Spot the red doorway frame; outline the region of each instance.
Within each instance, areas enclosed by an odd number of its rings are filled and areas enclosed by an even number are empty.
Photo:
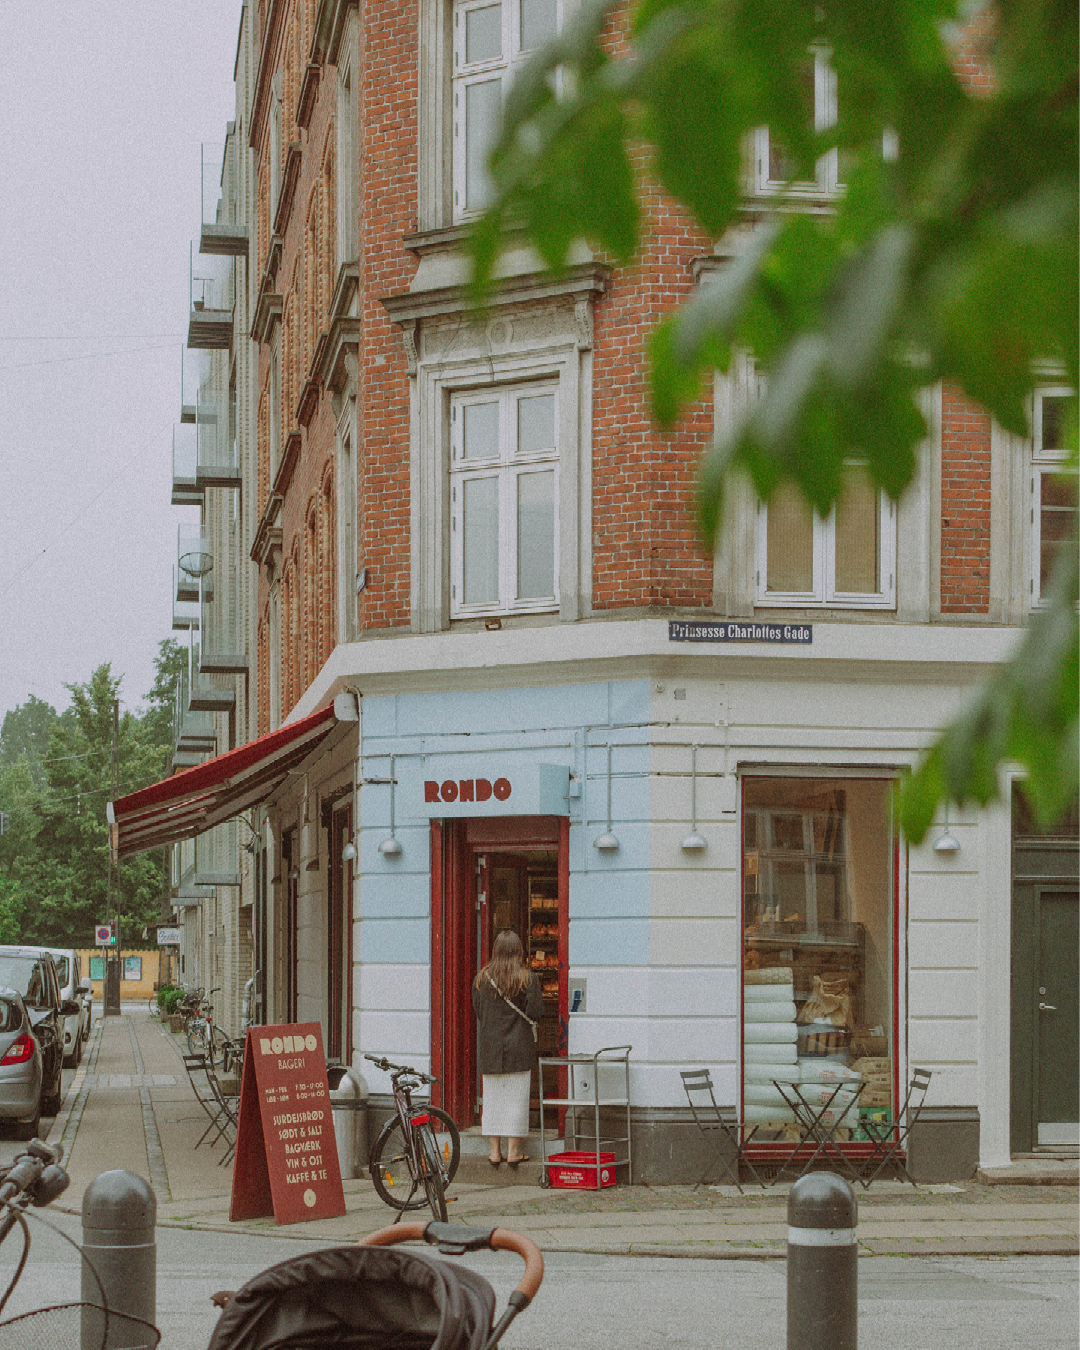
[[[433,1100],[449,1112],[463,1129],[476,1124],[473,1099],[476,1070],[471,986],[475,973],[478,927],[475,861],[477,852],[552,847],[557,853],[560,996],[559,1007],[561,1053],[565,1053],[565,1031],[568,1015],[567,968],[568,964],[569,819],[548,817],[475,818],[431,821],[431,1059],[433,1075],[441,1081],[433,1088]]]

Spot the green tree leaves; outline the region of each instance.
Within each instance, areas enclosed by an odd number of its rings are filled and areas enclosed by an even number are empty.
[[[710,544],[720,526],[725,482],[733,471],[748,474],[762,499],[789,481],[822,513],[837,502],[845,459],[859,458],[878,487],[897,498],[912,479],[926,430],[921,391],[939,381],[954,383],[1008,430],[1026,436],[1033,389],[1046,370],[1075,390],[1078,385],[1078,20],[1076,0],[1006,0],[973,32],[962,27],[979,12],[946,0],[644,0],[630,8],[610,0],[585,0],[573,24],[530,63],[512,91],[491,165],[498,193],[472,236],[478,290],[490,284],[504,235],[524,229],[549,268],[565,267],[578,240],[623,263],[635,255],[659,186],[725,254],[708,281],[655,331],[649,346],[651,396],[658,421],[671,427],[738,350],[750,353],[767,389],[762,400],[711,448],[702,465],[696,506],[699,531]],[[1076,569],[1052,590],[1016,658],[945,738],[905,790],[904,822],[912,838],[920,838],[941,795],[985,801],[1005,759],[1025,766],[1038,819],[1076,796]],[[762,126],[795,181],[760,195]],[[982,40],[983,79],[962,82],[962,45],[974,35]],[[806,188],[832,156],[839,189],[832,193]],[[821,53],[838,89],[835,110],[823,103]],[[1069,448],[1077,465],[1075,400]]]

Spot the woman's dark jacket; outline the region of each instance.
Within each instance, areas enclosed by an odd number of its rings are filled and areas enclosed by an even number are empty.
[[[536,1062],[537,1050],[530,1025],[502,999],[485,977],[472,991],[473,1006],[478,1019],[478,1067],[481,1074],[505,1074],[531,1071]],[[537,976],[530,973],[530,981],[526,989],[510,996],[511,1002],[535,1022],[539,1022],[543,1009],[542,996]]]

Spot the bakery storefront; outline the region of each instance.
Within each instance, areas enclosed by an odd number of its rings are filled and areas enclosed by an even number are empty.
[[[805,1101],[827,1110],[822,1122],[835,1129],[835,1138],[854,1152],[867,1141],[866,1120],[891,1121],[899,1088],[898,1029],[902,1024],[898,908],[899,851],[891,813],[892,779],[849,776],[756,776],[750,772],[742,781],[743,1115],[762,1157],[768,1158],[770,1142],[778,1155],[799,1132],[791,1102],[794,1084]]]

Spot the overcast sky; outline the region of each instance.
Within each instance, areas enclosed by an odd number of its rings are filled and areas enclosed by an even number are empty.
[[[171,635],[171,588],[178,522],[198,515],[170,505],[172,427],[181,410],[181,354],[187,320],[189,242],[197,237],[200,213],[200,144],[221,142],[234,109],[232,79],[241,0],[73,0],[51,4],[0,0],[1,106],[6,130],[0,160],[0,716],[33,694],[61,710],[70,702],[64,684],[85,681],[103,661],[122,677],[123,706],[140,704],[151,685],[158,642]]]

